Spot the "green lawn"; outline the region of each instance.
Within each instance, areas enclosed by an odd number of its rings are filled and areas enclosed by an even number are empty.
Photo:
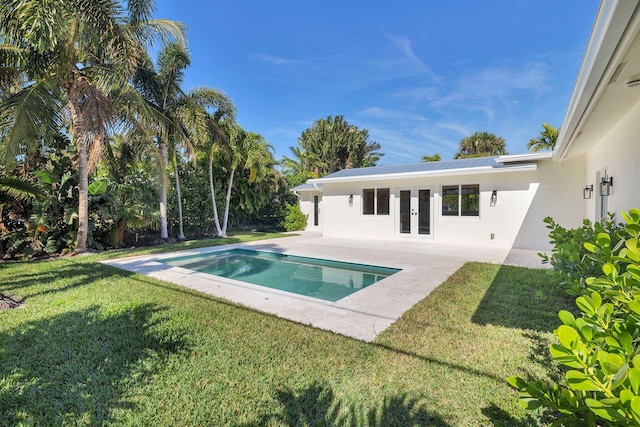
[[[562,291],[552,289],[543,271],[476,263],[467,264],[372,343],[368,344],[277,318],[170,284],[95,262],[112,254],[87,257],[0,264],[0,292],[23,297],[26,307],[0,312],[0,425],[230,425],[234,426],[409,425],[535,425],[539,422],[517,405],[517,395],[504,380],[509,375],[544,377],[558,374],[548,359],[546,348],[558,323],[555,313],[567,304]],[[240,242],[257,236],[242,235],[233,238]]]

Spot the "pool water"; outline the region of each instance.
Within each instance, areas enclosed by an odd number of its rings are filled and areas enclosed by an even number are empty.
[[[398,269],[373,266],[267,252],[242,249],[232,249],[216,252],[158,260],[163,263],[217,276],[223,277],[330,301],[336,301],[362,289],[401,270]]]

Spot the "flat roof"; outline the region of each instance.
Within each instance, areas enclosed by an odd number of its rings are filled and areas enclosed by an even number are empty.
[[[550,158],[551,153],[532,154],[508,156],[498,156],[418,163],[398,165],[348,169],[344,169],[324,177],[316,179],[310,179],[305,185],[318,185],[322,183],[387,179],[396,179],[429,176],[445,176],[507,172],[528,171],[537,169],[536,161]]]

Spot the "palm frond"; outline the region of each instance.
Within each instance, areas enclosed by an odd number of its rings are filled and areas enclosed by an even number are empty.
[[[62,105],[60,93],[51,86],[48,81],[43,80],[26,87],[0,104],[0,155],[4,162],[13,162],[19,154],[35,150],[42,132],[48,129],[60,129],[60,112]]]
[[[217,110],[214,114],[215,119],[219,120],[223,118],[227,118],[231,121],[235,121],[236,113],[236,107],[232,99],[222,91],[207,87],[201,87],[190,90],[186,95],[191,98],[196,102],[205,108],[213,109]]]
[[[5,192],[11,197],[23,201],[33,200],[43,194],[42,188],[37,184],[28,179],[14,176],[0,176],[0,192]]]

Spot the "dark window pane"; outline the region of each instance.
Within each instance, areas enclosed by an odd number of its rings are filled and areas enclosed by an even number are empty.
[[[382,188],[377,190],[377,215],[389,215],[390,188]]]
[[[418,195],[418,218],[419,216],[418,233],[421,234],[430,234],[430,190],[419,190]]]
[[[462,185],[461,198],[461,216],[479,216],[479,185]]]
[[[375,190],[373,189],[363,189],[363,215],[374,215],[374,210]]]
[[[400,223],[400,233],[407,234],[411,234],[411,214],[410,210],[411,206],[411,190],[400,190],[400,213],[399,217]]]
[[[459,200],[459,186],[442,186],[442,216],[458,216]]]

